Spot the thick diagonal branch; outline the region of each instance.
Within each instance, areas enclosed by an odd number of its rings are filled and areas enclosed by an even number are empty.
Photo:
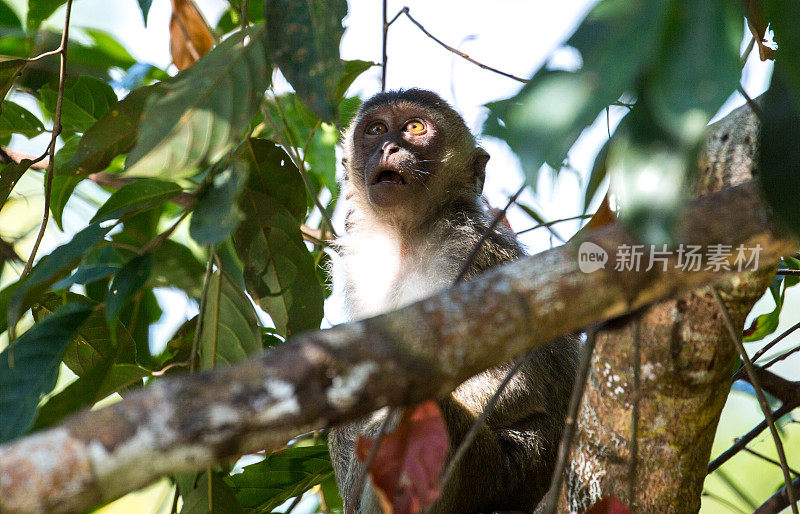
[[[162,380],[114,405],[95,411],[81,413],[59,426],[0,447],[0,511],[39,510],[79,511],[132,491],[169,472],[197,470],[213,462],[277,445],[300,432],[351,420],[386,405],[407,405],[446,394],[469,376],[597,321],[617,317],[640,307],[730,277],[732,272],[682,271],[671,261],[667,271],[614,272],[612,259],[605,268],[586,275],[578,269],[579,241],[494,269],[472,281],[385,315],[300,335],[260,357],[230,367],[190,376]],[[774,267],[781,256],[795,251],[798,242],[776,230],[754,184],[748,183],[704,197],[690,205],[677,233],[678,243],[761,246],[758,268]],[[595,243],[611,255],[619,245],[634,243],[621,226],[611,225],[588,234],[586,240]]]

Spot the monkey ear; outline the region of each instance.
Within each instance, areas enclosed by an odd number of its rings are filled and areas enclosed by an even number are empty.
[[[491,156],[483,149],[477,146],[472,162],[472,166],[476,187],[478,192],[482,192],[486,176],[486,165]]]

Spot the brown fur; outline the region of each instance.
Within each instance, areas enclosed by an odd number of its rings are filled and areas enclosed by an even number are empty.
[[[486,231],[491,221],[480,198],[488,155],[478,146],[460,116],[433,92],[414,90],[378,94],[365,103],[343,137],[346,170],[345,189],[350,202],[346,233],[338,241],[339,260],[334,269],[334,284],[344,294],[346,311],[354,318],[368,316],[403,305],[452,285],[472,249]],[[551,476],[576,366],[578,342],[565,338],[537,350],[509,384],[430,513],[490,512],[496,510],[532,510],[545,492]],[[386,411],[379,411],[363,421],[332,430],[329,441],[334,469],[347,512],[381,512],[375,494],[369,485],[359,494],[356,482],[363,466],[354,455],[354,443],[358,435],[375,436]],[[454,450],[514,363],[510,363],[487,370],[465,382],[440,403]],[[467,277],[524,255],[514,235],[502,224],[488,237],[470,265]],[[409,119],[420,119],[427,125],[426,137],[411,137],[401,129]],[[401,185],[375,184],[375,177],[387,170],[398,172],[405,182]],[[376,136],[364,132],[377,121],[387,126],[387,132]]]

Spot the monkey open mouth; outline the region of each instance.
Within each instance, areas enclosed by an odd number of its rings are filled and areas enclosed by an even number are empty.
[[[405,179],[400,172],[393,170],[389,169],[385,169],[377,173],[372,183],[373,185],[377,184],[388,183],[399,185],[403,185],[407,184]]]

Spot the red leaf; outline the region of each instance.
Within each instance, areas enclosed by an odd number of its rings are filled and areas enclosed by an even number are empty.
[[[404,413],[397,429],[392,433],[385,436],[369,469],[369,474],[376,489],[385,513],[414,514],[431,505],[440,495],[440,478],[449,447],[449,441],[444,420],[435,401],[427,401]],[[375,439],[359,437],[356,444],[356,454],[361,461],[365,461]]]
[[[619,500],[614,496],[609,496],[603,498],[587,510],[585,514],[631,514],[631,511]]]

